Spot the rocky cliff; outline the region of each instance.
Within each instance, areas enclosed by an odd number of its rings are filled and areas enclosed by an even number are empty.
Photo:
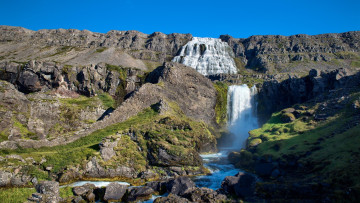
[[[237,39],[227,35],[219,36],[222,40],[227,42],[233,49],[235,55],[239,60],[239,66],[245,67],[264,72],[296,72],[307,71],[313,68],[320,69],[328,69],[337,68],[349,65],[359,67],[360,36],[360,32],[346,32],[338,34],[324,34],[311,36],[302,34],[290,36],[271,35],[259,36],[254,36],[244,39]]]
[[[97,64],[101,62],[124,67],[133,67],[144,70],[155,68],[165,61],[171,61],[183,46],[192,39],[192,34],[165,34],[157,32],[149,35],[136,31],[110,31],[106,34],[90,32],[86,30],[64,29],[31,31],[22,27],[0,26],[0,61],[9,61],[26,62],[32,60],[40,60],[70,65],[84,65]],[[273,73],[282,72],[306,72],[313,68],[322,70],[339,68],[349,66],[356,67],[360,65],[359,53],[360,49],[360,32],[355,31],[336,34],[325,34],[312,36],[300,34],[287,37],[278,35],[251,36],[245,39],[237,39],[227,35],[221,35],[219,39],[228,43],[234,52],[236,65],[241,73],[245,68],[261,72]]]

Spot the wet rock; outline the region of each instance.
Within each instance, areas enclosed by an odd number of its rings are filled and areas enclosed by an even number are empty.
[[[133,202],[141,200],[145,200],[150,199],[152,195],[155,192],[151,187],[145,186],[141,187],[137,187],[133,188],[128,192],[127,201]]]
[[[166,189],[167,182],[163,181],[162,182],[158,181],[154,181],[152,182],[148,182],[144,185],[151,188],[155,191],[160,193],[158,194],[163,194],[167,191],[167,187]]]
[[[169,193],[170,193],[181,196],[183,195],[196,186],[194,182],[188,177],[182,176],[184,177],[179,177],[175,179],[169,181],[166,186]]]
[[[108,201],[112,200],[113,201],[119,200],[120,201],[126,192],[126,191],[128,187],[127,185],[123,185],[116,183],[110,183],[106,188],[104,198],[104,200]]]

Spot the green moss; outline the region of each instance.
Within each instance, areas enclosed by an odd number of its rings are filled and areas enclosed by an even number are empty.
[[[98,97],[102,102],[104,107],[108,108],[112,107],[113,109],[115,106],[115,101],[112,96],[111,96],[107,93],[101,93],[103,94],[99,94]]]
[[[15,118],[12,119],[13,123],[13,126],[17,128],[20,132],[24,139],[25,138],[33,138],[35,134],[35,133],[29,131],[27,127],[21,123]]]
[[[59,189],[60,197],[66,200],[67,199],[70,197],[73,197],[74,195],[72,191],[72,187],[62,187]]]
[[[22,203],[27,201],[27,198],[31,196],[31,194],[36,192],[37,191],[33,188],[0,188],[0,196],[1,202],[8,203]]]
[[[111,160],[110,159],[106,165],[110,165],[115,167],[120,165],[127,166],[139,171],[144,171],[146,168],[147,151],[145,150],[140,151],[139,148],[138,144],[130,139],[130,137],[126,135],[122,135],[119,140],[118,143],[117,147],[113,148],[116,154]]]
[[[215,109],[216,117],[216,122],[221,126],[225,126],[227,122],[227,95],[228,87],[225,83],[217,82],[213,84],[217,92],[216,103]]]
[[[106,68],[111,71],[115,71],[119,73],[120,74],[119,78],[123,81],[125,81],[127,77],[127,69],[119,66],[108,64],[106,64]]]
[[[249,147],[253,147],[258,145],[262,143],[262,140],[259,138],[254,138],[256,139],[252,139],[248,141],[248,145]]]
[[[299,163],[312,168],[312,172],[306,175],[309,179],[312,176],[321,176],[327,181],[333,183],[341,188],[344,184],[347,187],[357,186],[360,181],[360,176],[357,171],[360,166],[359,158],[360,150],[358,146],[360,139],[358,135],[360,131],[360,125],[350,125],[358,121],[359,109],[354,109],[352,104],[359,97],[360,93],[353,93],[349,102],[344,108],[340,109],[332,116],[323,121],[316,122],[307,116],[302,116],[291,123],[283,123],[281,120],[281,112],[273,114],[270,120],[260,128],[255,130],[250,131],[250,135],[249,140],[262,139],[263,142],[256,147],[256,153],[260,156],[268,156],[285,161],[287,157],[297,157]],[[306,108],[310,110],[318,109],[318,105],[313,105]]]
[[[64,54],[72,50],[73,48],[74,50],[74,47],[68,46],[64,46],[62,47],[61,47],[56,50],[57,52],[51,55],[50,56],[50,57]]]
[[[108,47],[103,47],[96,49],[96,51],[94,52],[100,53],[104,52],[107,48]]]

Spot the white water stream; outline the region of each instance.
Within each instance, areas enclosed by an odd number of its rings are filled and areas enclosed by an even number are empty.
[[[221,187],[221,183],[226,176],[235,176],[240,170],[235,168],[234,165],[230,164],[227,158],[228,153],[231,151],[238,151],[245,147],[248,136],[248,132],[253,129],[258,128],[258,123],[256,115],[256,104],[255,97],[257,89],[254,85],[251,89],[246,85],[235,85],[229,87],[227,96],[228,100],[227,110],[228,112],[228,128],[232,135],[231,144],[229,147],[224,148],[220,148],[220,152],[215,154],[203,155],[202,156],[205,166],[211,170],[212,174],[204,176],[197,176],[194,180],[198,187],[207,187],[216,190]]]

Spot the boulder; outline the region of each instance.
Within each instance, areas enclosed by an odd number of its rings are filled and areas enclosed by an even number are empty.
[[[240,172],[235,176],[227,176],[223,181],[221,185],[221,188],[226,194],[235,195],[246,200],[247,199],[253,197],[255,193],[256,180],[254,176],[244,173]]]
[[[163,181],[162,182],[158,181],[154,181],[152,182],[148,182],[144,185],[151,188],[152,188],[152,189],[160,194],[164,194],[167,190],[166,186],[167,184],[167,182]]]
[[[151,187],[145,186],[141,187],[135,187],[128,191],[127,201],[133,202],[142,200],[146,200],[150,199],[152,195],[155,192]]]
[[[88,184],[90,183],[83,185],[82,186],[74,187],[73,189],[73,193],[77,196],[85,196],[89,193],[92,193],[94,188],[95,188],[95,185],[93,184]]]
[[[183,198],[173,194],[170,194],[166,197],[159,197],[154,200],[154,203],[188,203],[191,201],[189,201],[185,198]]]
[[[55,181],[40,181],[36,186],[36,191],[41,194],[57,195],[58,197],[59,193],[59,183]]]
[[[127,185],[123,185],[113,182],[115,183],[110,183],[106,188],[104,198],[104,200],[108,201],[112,200],[113,201],[117,200],[120,201],[123,197],[127,190],[128,186]]]
[[[12,177],[12,173],[4,171],[0,171],[0,187],[4,187],[10,184],[11,179]]]
[[[166,186],[169,193],[181,196],[187,193],[187,192],[197,186],[195,184],[189,177],[182,176],[175,179],[169,181]]]

